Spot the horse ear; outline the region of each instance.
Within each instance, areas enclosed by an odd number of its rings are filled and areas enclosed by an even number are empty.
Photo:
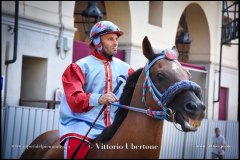
[[[177,46],[173,46],[172,49],[173,50],[177,51],[178,52],[177,48],[175,47]]]
[[[150,41],[149,41],[147,36],[145,36],[144,40],[143,38],[142,47],[144,56],[149,60],[151,60],[154,56],[154,54]]]
[[[177,59],[179,55],[179,54],[178,50],[175,45],[174,47],[173,45],[172,49],[174,52]]]

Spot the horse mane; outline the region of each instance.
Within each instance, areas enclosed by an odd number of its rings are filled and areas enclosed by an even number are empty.
[[[120,108],[117,108],[115,118],[111,126],[108,127],[103,130],[102,134],[98,136],[97,141],[103,143],[108,141],[113,137],[115,133],[122,123],[126,117],[128,113],[128,110]],[[126,105],[130,105],[130,104],[135,87],[139,77],[142,71],[142,68],[140,68],[127,78],[126,84],[123,90],[123,92],[119,100],[120,104]]]

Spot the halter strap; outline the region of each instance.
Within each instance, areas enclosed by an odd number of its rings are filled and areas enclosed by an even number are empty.
[[[168,48],[164,50],[163,50],[161,55],[152,60],[150,63],[148,62],[145,68],[145,73],[146,75],[145,80],[143,84],[143,88],[142,101],[144,103],[145,107],[147,107],[146,100],[146,92],[148,88],[150,92],[151,93],[153,98],[156,103],[163,111],[167,111],[170,108],[165,105],[176,95],[184,90],[193,90],[198,97],[200,98],[200,86],[195,83],[195,82],[187,80],[185,80],[178,82],[175,83],[162,93],[160,92],[152,81],[150,77],[150,69],[158,60],[165,59],[172,61],[177,61],[177,57],[175,56],[174,55],[174,51]],[[163,120],[164,115],[166,117],[167,112],[162,112],[164,113],[158,116],[162,116]]]
[[[145,107],[147,107],[146,100],[146,92],[148,88],[151,94],[152,94],[153,98],[158,106],[161,108],[161,111],[157,110],[158,111],[153,111],[150,106],[148,109],[146,109],[138,108],[130,106],[122,105],[118,103],[110,103],[110,105],[117,106],[115,107],[126,109],[145,114],[153,118],[158,119],[171,121],[170,120],[169,118],[175,116],[172,114],[174,114],[171,108],[167,107],[166,104],[177,94],[183,91],[184,90],[193,90],[198,97],[200,98],[200,86],[195,83],[195,82],[187,80],[180,81],[175,83],[162,93],[159,91],[152,81],[150,77],[150,69],[158,60],[165,59],[173,61],[177,61],[177,57],[175,57],[172,53],[175,52],[168,48],[164,50],[163,50],[161,55],[159,56],[158,56],[149,63],[149,62],[146,64],[145,71],[146,76],[143,84],[143,88],[142,101],[144,103]]]

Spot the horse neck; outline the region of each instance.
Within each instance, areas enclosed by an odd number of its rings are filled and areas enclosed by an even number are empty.
[[[124,146],[126,143],[135,145],[156,146],[157,146],[156,149],[146,150],[141,149],[141,150],[129,150],[131,157],[138,158],[159,158],[159,154],[161,145],[162,132],[163,122],[152,118],[144,114],[132,111],[129,111],[127,116],[113,138],[112,139],[112,144],[116,143],[120,144],[120,142],[122,142]],[[143,84],[145,76],[145,73],[143,68],[143,71],[140,76],[134,91],[130,106],[147,109],[144,105],[141,100],[142,98]]]

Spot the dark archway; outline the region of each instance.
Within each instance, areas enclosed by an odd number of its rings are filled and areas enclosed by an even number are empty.
[[[210,61],[210,36],[209,27],[206,16],[201,6],[195,3],[192,3],[186,7],[183,13],[185,12],[187,27],[188,25],[188,31],[190,39],[192,40],[191,45],[189,49],[189,54],[186,58],[185,62],[196,63],[209,63]],[[180,21],[179,19],[179,23],[176,36],[180,34],[183,29],[181,25],[180,26]],[[181,47],[177,49],[181,50]],[[181,61],[181,56],[179,60]]]
[[[104,15],[103,20],[108,20],[112,22],[118,26],[123,32],[124,30],[124,36],[122,36],[119,40],[119,49],[121,49],[122,48],[120,48],[122,44],[128,44],[131,39],[131,18],[130,13],[129,2],[125,1],[98,1],[98,7]],[[74,62],[80,58],[82,58],[90,54],[88,45],[89,39],[88,35],[85,34],[83,26],[81,23],[74,23],[74,27],[77,29],[75,33],[74,39],[73,50],[73,58],[72,62]],[[80,13],[87,7],[88,1],[76,1],[75,6],[74,13]],[[125,51],[123,50],[119,50],[118,54],[117,53],[116,57],[124,61],[126,60],[125,57]],[[75,15],[74,20],[75,22],[79,22],[81,18]]]

